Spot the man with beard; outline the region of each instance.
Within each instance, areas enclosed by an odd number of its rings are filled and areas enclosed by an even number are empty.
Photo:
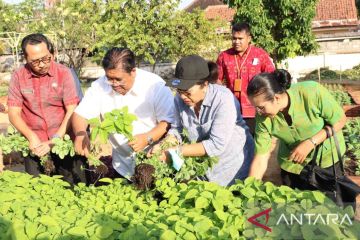
[[[123,134],[111,134],[109,138],[112,145],[112,166],[118,174],[116,177],[130,177],[134,174],[135,162],[132,152],[138,152],[151,145],[164,136],[173,120],[173,107],[174,101],[173,96],[169,88],[165,86],[164,80],[157,75],[140,69],[135,67],[135,56],[132,51],[126,48],[118,48],[116,47],[109,50],[102,61],[102,65],[105,71],[105,75],[94,82],[88,90],[77,108],[72,118],[72,125],[76,135],[75,144],[75,151],[81,155],[88,156],[89,152],[89,139],[86,131],[89,119],[102,116],[106,113],[116,109],[120,109],[127,105],[129,112],[137,116],[137,120],[133,121],[133,139],[127,140]]]
[[[26,36],[22,41],[21,46],[26,62],[26,64],[14,72],[9,86],[8,99],[8,108],[9,120],[14,127],[27,138],[32,155],[25,158],[25,169],[27,173],[36,176],[44,172],[44,168],[40,163],[40,157],[50,154],[51,159],[55,166],[55,173],[63,175],[65,180],[72,184],[86,181],[85,175],[79,168],[83,164],[84,158],[78,156],[73,158],[69,157],[62,159],[55,155],[50,153],[53,138],[62,138],[68,131],[69,121],[72,114],[79,101],[73,76],[69,68],[63,65],[54,62],[51,52],[51,42],[42,34],[37,33]]]
[[[250,131],[254,136],[255,124],[255,109],[250,103],[246,94],[247,87],[252,78],[256,75],[263,72],[273,72],[275,69],[272,61],[266,51],[251,44],[251,37],[250,26],[246,23],[237,23],[232,26],[232,48],[226,50],[220,53],[217,60],[219,75],[218,83],[226,85],[234,94],[238,99],[240,103],[240,109],[243,117],[250,129]]]

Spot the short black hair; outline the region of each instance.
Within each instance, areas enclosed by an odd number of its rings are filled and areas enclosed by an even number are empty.
[[[40,33],[33,33],[35,34],[31,34],[24,37],[21,43],[21,48],[23,53],[25,57],[27,56],[26,49],[25,51],[27,45],[35,45],[39,44],[43,42],[45,43],[50,53],[52,48],[53,50],[52,44],[46,36]]]
[[[129,73],[134,69],[136,65],[135,62],[135,56],[133,52],[130,49],[126,48],[115,47],[107,51],[102,61],[102,65],[105,70],[112,69],[119,67],[126,72]]]
[[[245,22],[240,22],[242,23],[234,23],[232,26],[232,32],[240,32],[244,31],[249,35],[251,35],[251,28],[249,24]]]

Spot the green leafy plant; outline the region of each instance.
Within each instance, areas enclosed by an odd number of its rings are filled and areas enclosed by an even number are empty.
[[[348,94],[343,86],[339,84],[323,84],[324,87],[328,89],[331,94],[336,100],[340,105],[350,105],[354,103],[350,95]]]
[[[290,239],[327,239],[331,238],[342,239],[357,239],[359,223],[353,220],[352,226],[346,221],[342,225],[334,224],[327,225],[320,222],[315,225],[304,224],[303,226],[282,224],[276,225],[277,217],[279,213],[290,214],[306,213],[311,214],[331,214],[338,213],[340,219],[346,214],[353,219],[354,213],[350,206],[342,210],[320,192],[302,191],[282,186],[278,187],[269,182],[264,183],[251,178],[241,181],[228,188],[222,187],[214,183],[197,181],[191,181],[187,183],[176,183],[173,179],[167,178],[156,181],[155,187],[153,191],[142,192],[137,190],[124,179],[102,179],[101,182],[108,182],[107,186],[96,187],[80,184],[73,189],[69,188],[69,184],[59,179],[59,176],[50,177],[42,175],[36,179],[27,174],[6,171],[0,175],[0,239],[150,239]],[[266,225],[272,227],[272,232],[268,232],[250,223],[248,218],[273,205],[269,221]],[[265,225],[265,219],[257,219]]]
[[[0,148],[5,155],[12,152],[16,152],[21,153],[23,157],[28,156],[32,154],[29,148],[29,143],[27,139],[18,132],[12,127],[7,128],[7,135],[1,134],[0,137]],[[64,138],[59,138],[53,139],[53,146],[51,152],[57,154],[62,160],[66,155],[74,156],[75,152],[73,144],[69,136],[65,134]],[[49,175],[56,169],[53,162],[51,159],[50,154],[46,154],[45,156],[40,157],[40,163],[44,168],[45,173]]]
[[[346,124],[343,130],[344,136],[345,141],[347,149],[347,163],[352,161],[356,164],[355,165],[351,171],[355,171],[355,175],[360,175],[360,125],[360,121],[359,119],[355,119],[353,120],[349,120]]]
[[[127,139],[131,140],[133,128],[132,123],[137,119],[136,115],[129,113],[127,105],[120,109],[115,109],[110,112],[105,113],[102,119],[96,118],[90,119],[89,122],[91,130],[90,139],[91,143],[90,150],[90,156],[87,158],[92,165],[97,166],[101,165],[101,161],[99,159],[101,152],[101,144],[107,143],[110,134],[120,134],[124,135]]]

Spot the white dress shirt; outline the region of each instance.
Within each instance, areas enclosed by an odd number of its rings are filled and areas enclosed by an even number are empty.
[[[113,110],[128,106],[129,112],[137,116],[137,120],[133,122],[133,135],[145,133],[153,129],[161,121],[172,123],[174,118],[173,114],[174,98],[169,88],[165,86],[164,80],[157,75],[137,68],[136,75],[133,87],[123,96],[114,91],[107,81],[106,76],[101,77],[92,83],[90,88],[86,92],[84,97],[75,110],[76,113],[88,120],[97,117]],[[128,141],[123,134],[112,134],[109,138],[111,144],[113,148],[113,168],[123,176],[128,177],[133,176],[135,166],[134,155],[132,150],[127,143]]]

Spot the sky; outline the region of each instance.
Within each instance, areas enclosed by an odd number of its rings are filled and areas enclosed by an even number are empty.
[[[191,3],[194,0],[180,0],[180,3],[179,8],[182,9]],[[5,0],[3,1],[7,3],[11,3],[15,4],[20,2],[23,0]]]

